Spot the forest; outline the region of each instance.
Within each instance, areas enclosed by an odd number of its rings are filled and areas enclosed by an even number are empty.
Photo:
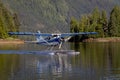
[[[4,8],[3,2],[2,4],[0,0],[0,39],[4,39],[9,37],[8,32],[13,31],[18,31],[19,29],[19,22],[17,18],[17,14],[14,13],[13,15],[5,6]]]
[[[100,8],[98,9],[100,10],[104,10],[109,14],[111,10],[112,10],[115,5],[120,5],[120,0],[1,0],[8,9],[14,13],[14,12],[17,13],[19,20],[21,24],[20,29],[22,31],[29,31],[36,32],[38,30],[42,30],[44,32],[59,32],[63,33],[65,32],[69,32],[69,26],[71,18],[71,16],[73,16],[77,19],[81,17],[79,16],[83,14],[88,14],[96,7]]]
[[[0,38],[6,38],[10,36],[7,33],[10,31],[19,31],[17,30],[26,31],[35,31],[39,29],[43,30],[45,32],[57,31],[58,29],[60,32],[64,31],[64,32],[68,31],[75,32],[87,32],[94,31],[99,33],[97,35],[87,36],[90,37],[119,37],[120,35],[120,12],[120,7],[118,6],[114,6],[113,8],[107,8],[104,4],[104,7],[103,8],[99,7],[97,7],[94,9],[92,5],[93,4],[91,1],[91,7],[92,9],[85,8],[88,6],[78,4],[76,3],[80,3],[83,0],[77,0],[74,4],[70,4],[73,2],[67,0],[66,2],[63,0],[59,2],[60,1],[53,1],[55,0],[50,1],[50,0],[43,1],[35,0],[37,1],[31,0],[29,2],[29,4],[26,0],[16,1],[4,0],[3,3],[0,1]],[[113,7],[113,4],[112,3],[116,4],[117,3],[116,1],[114,2],[109,1],[109,7],[112,5]],[[98,4],[97,0],[92,2],[94,2],[94,4],[98,5]],[[9,4],[9,6],[4,6],[5,2]],[[100,3],[103,4],[104,0]],[[46,26],[44,25],[49,24]],[[12,6],[12,8],[9,7]],[[39,5],[37,4],[40,3]],[[73,16],[75,17],[70,17]],[[86,4],[85,2],[84,4]],[[68,5],[69,3],[69,7]],[[85,9],[85,13],[84,11]],[[119,4],[119,1],[118,2]],[[100,7],[100,4],[99,5]],[[22,6],[23,5],[25,6]],[[79,8],[80,7],[82,8]],[[106,9],[103,9],[104,8]],[[112,10],[109,10],[110,9]],[[107,11],[108,10],[110,11]],[[15,12],[17,13],[14,13]],[[74,14],[75,13],[77,14]],[[76,15],[78,16],[75,16]],[[39,18],[41,19],[38,19]],[[20,26],[21,25],[23,26]]]
[[[85,14],[81,15],[81,18],[79,20],[73,17],[71,18],[70,27],[70,31],[73,32],[92,32],[90,31],[98,32],[98,34],[93,36],[87,36],[90,37],[96,37],[94,38],[103,37],[101,38],[106,37],[120,37],[120,8],[119,6],[115,6],[111,11],[110,14],[107,14],[105,10],[101,11],[97,8],[96,8],[89,14]]]

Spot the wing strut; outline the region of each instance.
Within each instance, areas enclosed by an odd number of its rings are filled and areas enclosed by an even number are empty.
[[[59,50],[62,46],[62,41],[59,45]]]

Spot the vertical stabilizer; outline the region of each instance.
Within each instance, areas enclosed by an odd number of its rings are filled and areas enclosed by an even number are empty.
[[[37,42],[40,42],[44,40],[44,38],[42,36],[38,35],[36,37]],[[41,32],[39,31],[36,32],[39,34],[41,34]]]

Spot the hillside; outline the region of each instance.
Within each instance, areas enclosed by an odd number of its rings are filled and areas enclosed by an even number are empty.
[[[9,10],[3,5],[3,2],[2,4],[0,0],[0,39],[4,39],[9,37],[8,32],[11,31],[18,31],[19,27],[19,23],[17,17],[17,15],[15,14],[11,14]]]
[[[12,13],[14,13],[18,14],[20,20],[19,20],[21,24],[21,28],[20,26],[21,31],[32,31],[41,30],[45,32],[69,32],[69,26],[70,18],[73,16],[79,19],[80,15],[84,14],[89,13],[96,7],[97,7],[101,10],[105,10],[109,13],[113,7],[113,6],[118,5],[120,5],[120,1],[118,0],[2,0],[4,4],[5,4],[7,8],[11,10]]]

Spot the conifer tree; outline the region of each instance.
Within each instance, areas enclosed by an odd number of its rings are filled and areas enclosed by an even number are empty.
[[[89,30],[90,25],[88,15],[82,15],[81,20],[80,18],[79,27],[81,28],[79,28],[81,32],[88,32]]]
[[[101,18],[101,22],[103,29],[104,33],[103,37],[109,36],[107,35],[108,31],[108,22],[107,15],[106,11],[102,11]]]
[[[7,38],[9,36],[8,33],[10,31],[14,31],[12,32],[17,31],[18,31],[19,25],[16,25],[16,23],[13,17],[13,16],[9,11],[2,3],[0,0],[0,38]]]
[[[92,14],[91,19],[91,23],[90,21],[91,25],[90,23],[91,29],[91,31],[94,31],[100,33],[96,36],[99,37],[103,37],[104,35],[103,28],[101,22],[101,14],[98,8],[95,8],[92,13],[91,16]]]
[[[110,18],[108,28],[108,32],[109,36],[120,36],[120,7],[119,6],[115,6],[111,12],[110,14]]]
[[[71,30],[74,32],[83,32],[81,31],[86,32],[94,32],[92,31],[98,32],[98,35],[93,36],[95,35],[90,36],[92,35],[88,36],[89,37],[104,37],[111,36],[111,37],[115,36],[120,37],[120,8],[119,6],[115,6],[111,12],[110,15],[109,22],[108,20],[106,11],[104,11],[100,12],[98,8],[95,8],[91,14],[86,15],[82,15],[82,16],[79,22],[74,18],[71,20]]]
[[[98,24],[97,24],[100,17],[100,13],[98,9],[99,8],[95,8],[92,13],[91,19],[92,23],[91,24],[92,31],[94,31],[98,30]]]
[[[71,32],[79,32],[79,28],[78,21],[73,17],[72,16],[70,24],[70,28]]]

